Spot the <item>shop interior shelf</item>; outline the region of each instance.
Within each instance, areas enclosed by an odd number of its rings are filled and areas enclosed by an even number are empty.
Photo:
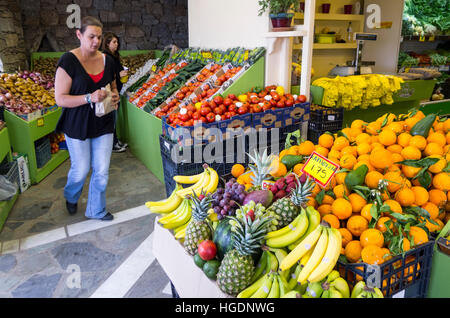
[[[363,15],[351,14],[335,14],[329,13],[331,14],[316,13],[315,16],[315,20],[322,20],[343,21],[360,21],[360,22],[364,21],[365,16]],[[295,19],[304,19],[304,14],[302,13],[295,13],[294,18]]]
[[[356,49],[357,47],[357,43],[331,43],[330,44],[324,43],[326,44],[320,43],[315,43],[313,44],[313,48],[314,50],[319,49]],[[293,50],[302,50],[302,44],[297,44],[293,45]]]
[[[34,184],[38,183],[44,178],[60,164],[69,157],[68,152],[66,151],[60,151],[56,154],[52,156],[52,158],[45,166],[40,169],[37,168],[35,149],[34,142],[39,139],[51,133],[55,130],[58,121],[62,111],[60,107],[56,110],[46,114],[40,118],[27,122],[9,111],[5,112],[5,120],[10,131],[10,141],[14,152],[27,155],[29,163],[29,168],[31,183]]]

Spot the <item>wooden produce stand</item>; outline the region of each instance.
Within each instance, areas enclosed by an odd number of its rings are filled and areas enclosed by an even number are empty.
[[[31,121],[26,121],[12,113],[8,111],[5,111],[4,115],[10,134],[11,145],[14,151],[28,156],[30,179],[32,184],[36,184],[40,182],[62,163],[69,158],[69,154],[67,150],[61,150],[56,153],[51,155],[51,159],[42,167],[38,169],[37,165],[35,147],[35,141],[55,131],[56,126],[62,112],[62,108],[57,108],[56,110],[45,114],[41,117]]]
[[[155,116],[137,107],[128,101],[126,96],[122,96],[122,110],[118,114],[118,122],[122,122],[121,134],[121,138],[128,143],[130,149],[134,156],[140,160],[163,184],[164,182],[164,174],[160,149],[159,137],[162,133],[162,120]],[[225,91],[222,95],[234,94],[238,95],[249,91],[255,86],[264,87],[264,74],[265,62],[264,58],[261,58],[256,62]]]
[[[195,265],[193,257],[187,253],[182,245],[176,240],[171,232],[158,224],[157,219],[155,219],[153,238],[153,253],[156,258],[174,286],[178,294],[182,298],[231,298],[233,297],[222,292],[219,288],[214,280],[209,279],[199,267]]]
[[[6,157],[10,162],[12,159],[10,142],[9,139],[8,128],[6,127],[0,130],[0,161],[1,163]],[[0,231],[1,231],[7,218],[17,199],[19,195],[19,189],[16,194],[10,200],[6,201],[0,201]]]

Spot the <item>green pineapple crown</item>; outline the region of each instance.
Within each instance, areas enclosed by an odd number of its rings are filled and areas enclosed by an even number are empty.
[[[254,164],[249,164],[249,169],[253,172],[253,176],[251,178],[254,187],[261,187],[264,180],[266,176],[270,174],[272,168],[271,165],[275,157],[273,154],[269,155],[267,154],[267,150],[266,148],[261,156],[255,148],[254,152],[254,156],[247,154]]]
[[[198,222],[204,221],[208,216],[208,211],[210,207],[213,200],[211,196],[204,194],[206,193],[202,190],[201,194],[198,196],[193,190],[193,195],[189,196],[193,204],[192,211],[192,215],[195,221]]]
[[[315,187],[315,182],[308,176],[304,184],[303,182],[303,185],[295,174],[297,185],[292,191],[290,197],[291,200],[294,205],[305,208],[310,196],[312,195],[312,192]]]
[[[266,234],[269,230],[272,222],[272,218],[270,217],[255,218],[253,221],[251,217],[236,218],[238,217],[230,217],[234,222],[235,225],[232,230],[233,247],[240,255],[245,256],[249,256],[256,253],[261,248],[264,238]]]

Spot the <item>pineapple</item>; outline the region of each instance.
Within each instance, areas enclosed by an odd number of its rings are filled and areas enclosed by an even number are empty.
[[[249,169],[253,172],[253,176],[251,178],[253,186],[248,192],[255,190],[261,190],[262,183],[265,179],[270,173],[272,168],[271,165],[276,156],[273,155],[267,156],[267,150],[266,148],[261,156],[255,148],[255,155],[252,157],[249,153],[248,155],[250,159],[255,163],[253,164],[249,164]]]
[[[308,177],[305,183],[303,185],[296,176],[297,180],[297,188],[293,189],[290,195],[286,197],[280,199],[273,203],[267,210],[274,212],[277,216],[278,223],[277,227],[278,229],[286,226],[295,219],[301,211],[301,208],[306,208],[306,203],[309,199],[315,186],[314,181]]]
[[[230,295],[235,296],[249,285],[255,270],[254,262],[252,255],[257,253],[260,249],[265,235],[268,232],[272,219],[267,217],[263,218],[255,218],[254,220],[250,216],[242,218],[230,217],[236,226],[232,230],[233,249],[227,252],[224,257],[219,268],[217,276],[217,284],[222,291]]]
[[[211,196],[205,196],[203,191],[198,197],[194,191],[191,200],[193,205],[192,214],[192,219],[186,228],[186,232],[184,240],[184,248],[189,254],[194,255],[197,251],[198,245],[204,240],[211,240],[213,231],[209,223],[208,218],[208,211],[210,207],[212,200]]]

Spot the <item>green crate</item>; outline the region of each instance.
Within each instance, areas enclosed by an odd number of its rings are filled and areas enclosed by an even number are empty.
[[[450,298],[450,288],[449,284],[450,280],[450,256],[446,254],[439,250],[439,247],[435,243],[432,262],[432,267],[430,281],[428,291],[427,298]],[[446,225],[441,231],[436,240],[436,243],[439,238],[446,236],[450,233],[450,220]]]

